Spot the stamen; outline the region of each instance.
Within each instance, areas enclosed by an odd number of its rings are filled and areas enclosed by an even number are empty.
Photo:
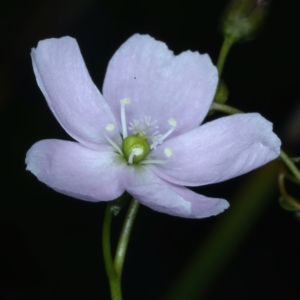
[[[150,138],[156,134],[159,132],[157,131],[150,136],[148,137],[147,134],[151,129],[157,129],[158,127],[159,126],[154,124],[158,122],[156,120],[152,121],[150,116],[145,116],[144,119],[138,120],[133,119],[133,121],[128,124],[131,125],[127,128],[134,133],[132,134],[138,134],[142,136],[144,136],[148,138]]]
[[[127,128],[133,132],[133,134],[137,134],[141,132],[141,129],[139,125],[139,121],[134,119],[133,120],[133,121],[129,123],[130,125],[131,126]]]
[[[115,148],[120,155],[124,156],[124,155],[120,147],[114,142],[105,134],[104,135],[104,136],[109,143]]]
[[[170,118],[168,121],[168,123],[172,126],[169,130],[169,131],[165,133],[165,134],[160,137],[161,141],[163,141],[165,139],[174,131],[177,124],[176,120],[174,118]]]
[[[157,132],[154,133],[152,138],[153,142],[150,147],[151,150],[156,148],[160,143],[161,145],[164,139],[165,139],[174,131],[177,124],[177,122],[174,118],[170,118],[168,121],[168,123],[172,126],[164,135],[160,135],[154,136]]]
[[[150,130],[150,129],[155,128],[157,129],[159,126],[154,124],[158,123],[157,122],[157,120],[151,121],[151,117],[149,116],[145,116],[144,119],[145,125],[146,123],[145,130],[144,128],[145,134]]]
[[[142,165],[151,164],[163,164],[168,162],[168,160],[155,160],[145,159],[141,161],[140,160],[139,164],[144,164]]]
[[[151,137],[152,140],[152,144],[150,146],[151,151],[153,149],[155,150],[158,145],[161,144],[162,144],[161,135],[157,135],[159,136],[155,136]]]
[[[124,140],[127,136],[127,130],[126,121],[125,110],[125,106],[126,104],[130,104],[130,100],[129,98],[125,98],[121,100],[120,99],[121,107],[121,120],[122,126],[123,138]]]
[[[168,162],[170,160],[160,160],[148,159],[145,159],[139,163],[142,164],[163,164]],[[173,154],[173,150],[172,152],[171,148],[168,147],[164,149],[164,152],[167,158],[170,158]]]
[[[139,148],[133,148],[131,153],[128,159],[128,163],[131,164],[133,163],[133,159],[135,155],[137,156],[143,153],[143,149]]]

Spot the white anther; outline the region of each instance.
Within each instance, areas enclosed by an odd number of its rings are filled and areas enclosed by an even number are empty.
[[[170,118],[168,121],[168,122],[172,127],[176,127],[177,123],[177,122],[174,118]]]
[[[120,100],[121,106],[121,120],[122,126],[123,138],[124,140],[127,136],[127,129],[126,122],[125,109],[125,105],[130,104],[130,99],[128,98],[122,98],[124,99]]]
[[[133,160],[134,156],[137,156],[142,154],[143,153],[143,149],[141,148],[133,148],[131,153],[128,159],[128,163],[131,164],[133,163]]]
[[[121,105],[124,106],[127,104],[130,104],[131,101],[130,98],[122,98],[124,99],[120,100]]]
[[[115,125],[113,124],[107,124],[105,128],[106,128],[107,131],[113,131],[115,127]]]
[[[164,151],[165,155],[169,158],[172,156],[173,152],[171,149],[167,147],[167,148],[164,149]]]

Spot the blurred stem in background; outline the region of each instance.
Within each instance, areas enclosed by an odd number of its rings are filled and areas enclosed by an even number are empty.
[[[183,300],[204,299],[210,288],[219,277],[221,272],[229,263],[230,259],[237,251],[239,247],[246,238],[257,221],[263,214],[269,203],[277,192],[277,184],[278,162],[273,162],[253,172],[240,186],[231,200],[231,207],[224,214],[220,216],[216,224],[196,251],[194,255],[179,276],[166,296],[161,299],[168,300]]]

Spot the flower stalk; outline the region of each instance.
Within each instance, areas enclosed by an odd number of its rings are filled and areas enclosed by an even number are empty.
[[[283,150],[280,150],[280,157],[286,165],[298,180],[300,181],[300,172],[298,168],[296,167],[294,163]]]
[[[225,104],[218,103],[214,102],[212,102],[210,109],[212,111],[216,111],[223,112],[227,114],[233,114],[242,113],[244,112],[238,109]]]
[[[121,285],[120,277],[117,274],[114,266],[113,263],[111,252],[110,237],[110,231],[112,219],[112,213],[110,208],[110,204],[108,204],[106,208],[104,219],[102,239],[103,252],[105,267],[109,282],[112,300],[122,300]]]
[[[113,213],[112,212],[110,203],[107,205],[104,218],[103,231],[102,241],[103,243],[103,253],[106,271],[108,277],[110,288],[112,300],[122,300],[121,285],[121,276],[127,249],[130,236],[133,226],[138,210],[140,203],[134,199],[132,199],[127,212],[121,232],[117,247],[114,262],[111,254],[110,235],[110,231]]]
[[[115,270],[118,276],[121,278],[123,266],[125,258],[129,240],[130,236],[133,226],[140,204],[137,200],[133,199],[132,199],[124,221],[122,229],[118,243],[115,256],[114,263]]]
[[[219,75],[220,78],[221,76],[225,61],[230,50],[235,41],[234,37],[232,36],[226,35],[223,42],[219,55],[217,63],[217,67]]]

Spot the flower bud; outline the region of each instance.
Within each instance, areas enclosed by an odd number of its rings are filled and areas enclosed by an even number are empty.
[[[226,8],[221,21],[221,27],[224,35],[232,37],[234,41],[249,40],[254,39],[261,28],[267,15],[270,2],[270,0],[231,0]]]

